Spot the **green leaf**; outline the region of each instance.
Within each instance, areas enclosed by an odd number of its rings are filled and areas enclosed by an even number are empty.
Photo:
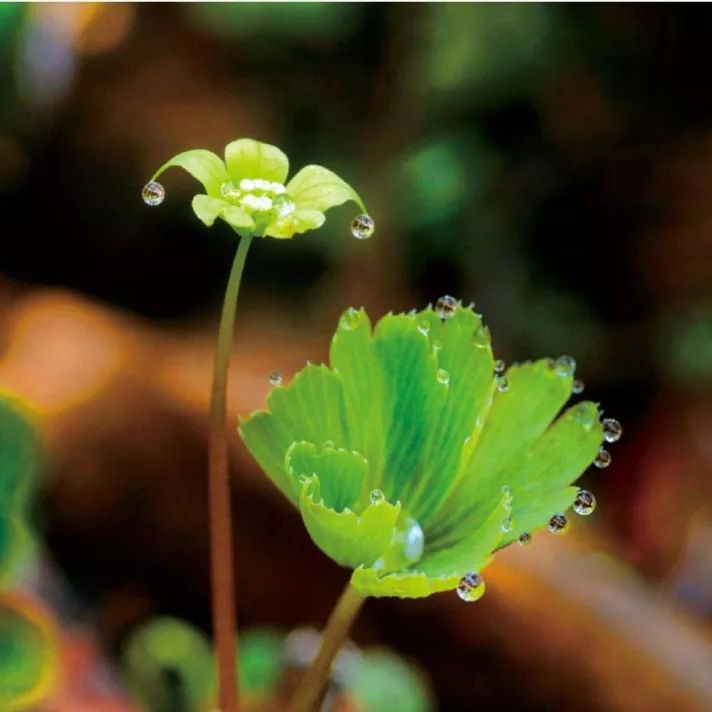
[[[304,210],[300,209],[285,218],[272,223],[265,229],[265,236],[273,237],[279,239],[288,239],[294,236],[294,234],[301,233],[321,227],[324,223],[326,218],[323,212],[316,210]]]
[[[468,440],[468,450],[475,446],[492,401],[495,383],[493,375],[494,364],[488,331],[482,324],[481,316],[471,309],[458,307],[449,319],[441,320],[431,307],[417,314],[415,320],[429,325],[428,337],[437,359],[437,366],[447,372],[449,379],[447,398],[428,436],[427,463],[421,476],[415,480],[411,491],[403,495],[403,500],[425,527],[456,483],[464,443]]]
[[[207,194],[213,197],[219,197],[221,184],[230,179],[228,173],[222,160],[212,152],[204,149],[194,149],[176,155],[157,170],[152,179],[156,179],[166,170],[171,167],[181,167],[197,180],[202,183]]]
[[[291,179],[286,187],[288,193],[296,203],[298,210],[311,210],[324,211],[349,201],[355,202],[363,212],[366,212],[365,205],[354,189],[337,175],[326,168],[316,165],[308,165],[303,168]]]
[[[57,646],[50,622],[43,613],[27,602],[17,598],[6,596],[0,599],[0,708],[5,712],[20,710],[38,709],[38,705],[51,691],[57,677],[58,659]]]
[[[437,359],[426,334],[412,315],[388,315],[380,320],[375,330],[374,346],[377,361],[382,373],[383,424],[386,435],[385,461],[381,478],[383,491],[392,499],[405,497],[413,479],[421,475],[425,469],[429,438],[434,429],[448,395],[449,386],[438,378]],[[411,512],[417,519],[419,512]]]
[[[162,617],[151,620],[133,632],[124,648],[122,670],[126,683],[140,703],[151,712],[189,712],[198,709],[211,698],[214,670],[210,645],[201,631],[184,621],[174,618]]]
[[[198,194],[193,197],[192,204],[193,210],[198,218],[207,226],[211,227],[219,216],[232,226],[239,230],[246,229],[255,229],[254,219],[240,208],[232,205],[221,199],[201,194]]]
[[[531,533],[547,525],[552,516],[559,513],[564,513],[572,504],[579,488],[573,487],[562,487],[557,489],[525,497],[519,497],[520,504],[518,506],[516,495],[512,513],[513,521],[513,531],[505,535],[500,542],[498,546],[503,547],[516,540],[523,533]]]
[[[300,510],[306,527],[313,541],[329,556],[341,565],[353,568],[363,564],[370,565],[378,559],[391,541],[395,525],[400,513],[400,503],[392,504],[384,499],[374,504],[369,504],[360,515],[348,509],[338,512],[326,505],[321,497],[319,478],[313,475],[303,479],[300,501]]]
[[[369,478],[364,488],[367,492],[375,487],[383,466],[385,434],[383,424],[383,403],[382,399],[383,383],[382,371],[375,353],[370,321],[364,310],[347,309],[342,315],[331,343],[330,361],[334,372],[341,377],[345,416],[345,430],[347,434],[347,446],[363,454],[369,463]]]
[[[284,184],[288,174],[289,164],[287,156],[277,147],[251,139],[246,138],[233,141],[225,147],[225,161],[228,172],[232,181],[237,183],[244,178],[252,179],[259,178]]]
[[[292,479],[295,487],[300,490],[299,477],[304,476],[316,475],[320,481],[321,495],[326,505],[337,512],[341,512],[347,508],[356,508],[368,470],[368,463],[359,453],[325,446],[320,452],[314,444],[302,441],[293,443],[287,451],[285,459],[285,469]]]
[[[9,397],[0,395],[0,501],[9,509],[26,512],[30,504],[31,497],[37,484],[39,465],[39,455],[37,438],[28,413],[21,405]]]
[[[258,412],[240,422],[239,432],[248,449],[275,484],[296,504],[296,500],[290,480],[284,470],[284,458],[287,450],[293,442],[306,441],[321,446],[328,440],[332,440],[335,446],[349,449],[343,426],[343,398],[340,378],[325,367],[310,364],[297,375],[289,386],[279,386],[272,390],[267,401],[270,412]]]
[[[353,679],[348,686],[349,691],[359,700],[359,709],[364,709],[370,712],[432,712],[435,708],[435,704],[422,672],[412,664],[384,649],[373,648],[363,651]]]
[[[18,569],[18,565],[24,560],[32,550],[32,539],[26,526],[22,515],[0,504],[0,585],[7,585],[13,578]]]
[[[448,501],[441,509],[440,518],[434,525],[437,535],[447,529],[449,540],[457,540],[469,529],[471,521],[476,521],[486,515],[501,495],[501,487],[509,484],[506,477],[510,472],[509,464],[520,460],[534,441],[544,432],[571,394],[572,375],[555,367],[547,358],[538,361],[515,365],[508,369],[506,375],[510,388],[505,392],[496,391],[479,440],[469,459],[465,461],[458,477],[459,482]]]
[[[382,572],[374,568],[365,566],[360,566],[354,570],[351,579],[351,583],[357,592],[364,596],[383,597],[416,598],[426,597],[434,593],[452,590],[458,586],[460,575],[448,575],[436,577],[432,577],[420,571],[410,571],[398,572],[382,575]]]

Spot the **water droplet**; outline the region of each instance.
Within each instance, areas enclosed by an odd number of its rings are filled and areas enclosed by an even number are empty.
[[[296,209],[296,205],[292,199],[286,194],[276,196],[273,202],[273,207],[279,219],[284,219],[293,213]]]
[[[496,387],[499,392],[505,392],[509,390],[509,382],[507,378],[503,376],[500,376],[495,379]]]
[[[282,375],[280,371],[274,371],[269,375],[268,380],[271,385],[276,386],[280,385],[282,381]]]
[[[511,488],[507,485],[505,485],[500,489],[504,499],[504,508],[509,512],[511,512],[513,503],[513,496],[511,492]]]
[[[560,513],[552,516],[548,524],[548,528],[551,533],[556,534],[560,534],[566,531],[568,527],[568,519],[564,514]]]
[[[527,546],[531,544],[532,538],[531,534],[524,532],[518,537],[518,541],[521,547]]]
[[[583,402],[575,406],[574,413],[574,420],[578,423],[582,425],[585,430],[590,430],[598,421],[598,413],[595,407],[590,403]]]
[[[572,376],[576,368],[576,362],[573,357],[566,355],[562,355],[555,361],[555,367],[558,374],[564,376]]]
[[[438,382],[446,385],[449,384],[450,379],[450,375],[448,371],[444,369],[438,369],[436,375]]]
[[[358,239],[367,239],[371,237],[375,229],[375,224],[373,220],[369,215],[361,214],[354,218],[351,224],[351,234]]]
[[[489,338],[487,329],[482,324],[473,332],[473,337],[476,347],[481,348],[486,348],[489,344]]]
[[[513,523],[513,519],[510,515],[502,521],[501,526],[502,531],[506,533],[510,533],[513,529],[514,524]]]
[[[241,193],[239,189],[234,185],[232,181],[226,181],[221,184],[220,188],[220,192],[223,198],[230,199],[236,199],[240,197]]]
[[[597,467],[601,469],[608,467],[611,464],[612,458],[611,454],[604,448],[602,447],[597,454],[593,464]]]
[[[505,362],[501,359],[497,359],[494,363],[494,368],[493,366],[494,373],[499,374],[503,373],[505,370],[506,366]]]
[[[573,508],[577,514],[584,516],[590,515],[596,509],[596,498],[592,493],[586,490],[579,489],[573,504]]]
[[[150,181],[142,188],[142,198],[145,203],[150,206],[158,206],[164,201],[165,195],[165,188],[159,183],[155,181]]]
[[[426,320],[422,320],[418,322],[417,327],[420,332],[425,335],[429,334],[430,328],[430,323]]]
[[[424,533],[422,528],[415,518],[409,518],[408,520],[403,542],[403,552],[406,559],[411,563],[418,561],[422,556],[424,548]]]
[[[584,381],[581,379],[575,379],[572,384],[572,394],[579,394],[583,392],[585,387]]]
[[[384,501],[385,497],[383,492],[379,489],[375,489],[371,491],[369,497],[370,503],[374,505],[379,504]]]
[[[619,421],[612,418],[607,418],[602,421],[604,438],[607,442],[612,443],[618,441],[622,434],[622,427]]]
[[[459,598],[466,602],[473,602],[479,600],[485,592],[485,584],[484,580],[480,574],[476,572],[470,572],[461,578],[457,588],[457,594]]]
[[[439,318],[444,321],[452,317],[455,312],[458,305],[457,300],[453,297],[448,295],[444,295],[437,300],[435,307],[435,311]]]
[[[356,328],[359,322],[359,311],[353,307],[349,307],[343,314],[340,320],[340,324],[341,328],[349,330]]]
[[[324,449],[327,449],[332,450],[335,448],[335,444],[333,440],[328,440],[324,442]]]

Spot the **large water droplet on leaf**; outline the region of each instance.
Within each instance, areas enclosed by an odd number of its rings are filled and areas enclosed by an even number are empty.
[[[159,183],[155,181],[150,181],[142,188],[142,198],[145,203],[150,206],[158,206],[165,200],[165,188]]]
[[[371,504],[375,505],[379,504],[384,501],[385,497],[383,492],[379,489],[373,489],[369,495],[369,499]]]
[[[574,511],[578,514],[584,516],[590,515],[596,509],[596,498],[592,493],[586,490],[580,489],[577,494],[573,504]]]
[[[461,578],[457,588],[457,594],[459,598],[466,602],[473,602],[479,600],[485,592],[485,584],[484,580],[480,574],[476,572],[470,572]]]
[[[351,224],[351,234],[358,239],[367,239],[371,237],[375,229],[375,224],[373,220],[369,215],[361,214],[354,218]]]

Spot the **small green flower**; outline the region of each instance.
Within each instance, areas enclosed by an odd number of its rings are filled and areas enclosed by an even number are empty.
[[[319,165],[309,165],[303,168],[285,185],[289,167],[287,156],[277,147],[250,139],[238,139],[225,147],[225,161],[210,151],[202,149],[191,150],[176,155],[159,169],[143,190],[144,200],[151,205],[156,205],[163,201],[164,189],[156,180],[166,169],[175,166],[181,167],[203,184],[206,193],[193,196],[192,207],[197,216],[209,228],[219,216],[241,235],[265,236],[284,239],[322,226],[325,220],[324,211],[352,200],[366,213],[363,201],[352,187],[331,171]]]
[[[259,411],[242,420],[239,429],[245,444],[274,483],[297,507],[314,542],[335,561],[354,570],[351,582],[362,595],[418,597],[456,588],[463,599],[476,600],[484,590],[479,574],[497,550],[546,525],[573,504],[578,490],[570,485],[598,455],[604,434],[596,404],[581,401],[556,417],[572,392],[574,361],[567,356],[514,365],[502,376],[503,365],[493,359],[489,333],[477,313],[450,300],[434,310],[384,316],[373,330],[365,311],[349,309],[342,316],[331,345],[331,367],[308,364],[287,387],[274,387],[268,399],[269,411]]]

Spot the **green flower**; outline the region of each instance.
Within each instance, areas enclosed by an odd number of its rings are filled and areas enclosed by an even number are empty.
[[[221,218],[241,235],[265,236],[283,239],[290,238],[296,234],[321,227],[325,220],[324,211],[352,200],[366,213],[363,201],[352,187],[331,171],[319,165],[309,165],[303,168],[285,184],[289,167],[287,156],[277,147],[250,139],[238,139],[225,147],[225,161],[210,151],[202,149],[191,150],[178,154],[162,166],[144,188],[143,197],[148,204],[155,205],[162,203],[165,192],[162,186],[154,181],[167,169],[174,166],[181,167],[204,185],[205,193],[194,196],[192,206],[196,215],[207,226],[211,227],[217,218]],[[368,216],[358,216],[370,220]]]
[[[553,531],[565,528],[563,513],[577,498],[577,488],[569,486],[595,458],[603,466],[607,452],[599,449],[605,434],[596,404],[581,402],[557,415],[572,393],[574,362],[568,356],[514,365],[502,376],[503,365],[493,359],[489,333],[478,314],[450,299],[433,310],[384,316],[373,330],[365,311],[349,309],[342,316],[331,345],[331,367],[308,364],[287,387],[278,386],[268,396],[269,411],[259,411],[241,421],[239,430],[247,447],[278,488],[296,505],[314,542],[335,561],[354,570],[351,581],[360,594],[376,596],[420,597],[454,588],[466,600],[476,600],[485,589],[479,574],[496,550],[548,524]]]

